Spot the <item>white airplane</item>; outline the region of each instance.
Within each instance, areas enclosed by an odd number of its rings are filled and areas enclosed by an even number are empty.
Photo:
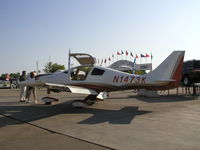
[[[73,101],[72,105],[76,107],[84,107],[95,103],[97,97],[104,98],[101,92],[109,92],[123,90],[137,89],[156,90],[165,90],[178,87],[181,77],[182,68],[184,56],[185,51],[174,51],[154,70],[144,75],[140,75],[130,74],[109,68],[99,66],[95,66],[94,63],[95,61],[90,56],[86,59],[83,54],[71,54],[74,58],[78,60],[82,65],[80,66],[74,67],[66,71],[58,72],[51,74],[38,75],[34,81],[26,81],[20,83],[23,85],[45,87],[51,90],[65,91],[74,93],[79,94],[84,94],[89,95],[83,100]],[[50,103],[54,100],[48,97],[45,100],[46,103]]]

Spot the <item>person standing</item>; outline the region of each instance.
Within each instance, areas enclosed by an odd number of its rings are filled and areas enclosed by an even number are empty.
[[[23,85],[20,85],[20,102],[25,102],[26,98],[26,93],[27,87]],[[27,71],[22,71],[22,74],[19,79],[20,82],[25,81],[27,79],[26,72]]]
[[[33,93],[34,103],[36,104],[37,103],[36,96],[36,87],[29,87],[28,85],[27,90],[27,95],[28,103],[30,103],[30,101],[31,91]],[[36,73],[35,72],[31,72],[30,74],[30,78],[28,78],[28,80],[35,81]]]

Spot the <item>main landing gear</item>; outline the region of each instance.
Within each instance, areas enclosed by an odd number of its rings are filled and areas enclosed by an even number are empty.
[[[93,105],[94,104],[95,104],[97,96],[98,95],[91,95],[87,96],[84,100],[76,100],[72,102],[72,106],[76,107],[77,108],[82,108]]]

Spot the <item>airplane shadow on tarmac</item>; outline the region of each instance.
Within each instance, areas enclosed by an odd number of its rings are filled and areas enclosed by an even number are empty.
[[[150,103],[160,103],[175,102],[189,101],[196,100],[193,96],[186,96],[178,95],[180,96],[174,95],[162,95],[158,97],[147,97],[134,95],[130,95],[127,97],[117,97],[113,98],[116,100],[129,99],[137,100]],[[114,99],[112,98],[107,98],[110,99]]]
[[[151,113],[151,111],[146,111],[138,110],[138,107],[125,107],[119,110],[114,110],[96,109],[92,109],[88,108],[88,110],[84,110],[86,114],[87,113],[89,112],[93,114],[93,116],[87,119],[80,122],[78,123],[81,124],[95,124],[99,123],[108,122],[111,124],[130,124],[133,119],[138,115],[142,115],[147,113]]]
[[[151,113],[151,111],[139,110],[138,107],[132,107],[134,106],[126,107],[121,108],[123,109],[117,110],[110,110],[93,108],[91,107],[79,109],[73,107],[70,102],[64,102],[66,103],[62,103],[55,105],[48,106],[44,105],[31,105],[5,106],[0,105],[0,114],[2,117],[0,116],[0,127],[7,126],[7,125],[20,124],[19,121],[22,123],[25,123],[34,121],[62,114],[92,114],[92,116],[86,119],[81,121],[77,119],[77,124],[95,124],[107,122],[111,124],[130,124],[134,118],[138,115],[142,115],[147,113]],[[5,121],[7,117],[15,120],[18,122],[14,121]],[[68,119],[67,117],[66,115],[66,119]]]

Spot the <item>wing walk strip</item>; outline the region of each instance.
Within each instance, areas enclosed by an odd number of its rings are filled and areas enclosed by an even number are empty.
[[[91,144],[106,148],[112,150],[118,150],[110,147],[109,147],[96,143],[83,139],[71,136],[72,135],[65,134],[55,131],[48,129],[38,125],[36,125],[32,123],[21,120],[14,117],[11,117],[11,116],[0,113],[0,115],[1,115],[7,118],[15,120],[22,123],[25,123],[34,127],[47,131],[51,133],[60,135],[64,136],[78,140]]]

